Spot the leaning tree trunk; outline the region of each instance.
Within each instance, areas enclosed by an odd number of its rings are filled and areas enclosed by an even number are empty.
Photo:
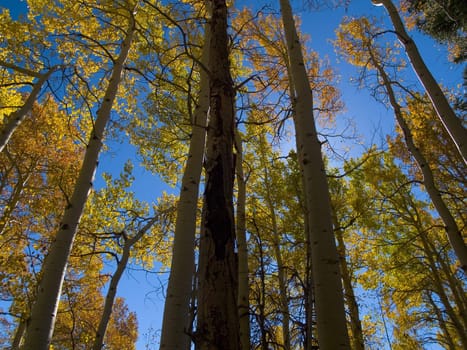
[[[198,101],[194,113],[192,131],[188,156],[182,181],[178,205],[174,236],[172,259],[170,274],[165,302],[161,336],[160,349],[189,350],[191,342],[190,335],[190,300],[192,295],[193,275],[195,268],[194,259],[197,210],[200,183],[205,145],[207,116],[209,107],[209,79],[207,70],[209,50],[210,32],[206,30],[201,62],[203,66],[200,69],[200,83]]]
[[[233,203],[234,164],[233,157],[234,123],[234,89],[230,71],[227,26],[227,8],[225,0],[213,0],[210,28],[211,35],[209,53],[210,81],[210,109],[205,161],[205,173],[206,179],[204,197],[204,203],[201,230],[199,269],[198,315],[197,326],[195,336],[196,348],[202,350],[236,350],[240,349],[239,336],[239,327],[237,303],[237,265],[235,253],[235,229]]]
[[[373,4],[380,6],[384,6],[388,12],[397,35],[400,41],[404,47],[415,72],[425,89],[440,120],[457,148],[465,163],[467,164],[467,131],[463,126],[461,121],[456,115],[439,85],[436,81],[422,58],[414,41],[408,34],[400,17],[396,8],[391,0],[372,0]]]
[[[25,329],[26,331],[27,322],[26,318],[21,317],[13,338],[11,345],[11,350],[16,350],[20,349],[20,346],[24,335]]]
[[[71,198],[66,208],[57,233],[42,267],[42,276],[37,291],[37,296],[33,305],[26,333],[24,346],[22,350],[48,350],[52,336],[63,282],[69,257],[80,219],[92,185],[106,125],[110,118],[113,103],[116,96],[124,65],[129,52],[135,30],[135,22],[131,16],[130,24],[119,55],[115,62],[110,80],[96,119],[86,150],[82,166]]]
[[[419,168],[423,175],[423,183],[428,194],[437,212],[444,224],[444,226],[449,242],[460,262],[461,268],[467,272],[467,247],[462,236],[461,231],[449,209],[443,199],[440,192],[437,188],[432,170],[429,164],[419,148],[415,145],[410,128],[405,120],[400,106],[396,99],[390,80],[386,72],[372,52],[370,47],[369,52],[373,63],[380,75],[387,93],[397,121],[402,131],[406,145],[410,153],[414,158]]]
[[[15,131],[19,126],[31,110],[43,86],[52,74],[54,72],[58,69],[58,66],[53,67],[46,72],[42,74],[35,74],[33,71],[29,74],[33,74],[38,77],[37,82],[33,85],[33,89],[29,95],[26,99],[24,105],[16,111],[12,113],[8,116],[5,124],[0,132],[0,152],[2,152],[4,148]]]
[[[290,68],[296,96],[294,105],[295,109],[294,119],[298,148],[299,159],[303,169],[307,211],[309,216],[313,279],[316,304],[318,339],[320,350],[349,349],[349,338],[347,332],[344,302],[339,265],[339,260],[333,231],[329,193],[324,163],[322,158],[320,142],[318,138],[313,116],[313,98],[295,25],[289,0],[280,0],[281,11],[290,63]]]
[[[121,258],[117,264],[117,268],[110,281],[104,305],[104,308],[99,323],[93,345],[92,350],[102,350],[104,345],[104,339],[108,325],[111,316],[119,282],[127,266],[130,256],[132,247],[139,241],[154,224],[158,217],[154,217],[141,228],[133,237],[129,238],[125,236],[123,237],[125,241],[123,246],[123,250]]]

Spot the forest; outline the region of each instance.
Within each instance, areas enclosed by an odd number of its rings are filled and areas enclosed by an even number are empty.
[[[15,350],[208,350],[467,349],[467,3],[463,0],[280,0],[276,1],[192,0],[0,0],[0,348]],[[137,312],[131,307],[148,287],[158,301]],[[162,320],[153,330],[140,326],[155,318]],[[327,22],[337,23],[330,36],[323,35]],[[320,52],[320,39],[332,47],[331,52]],[[357,112],[352,96],[364,96]],[[377,113],[384,113],[384,127],[378,124]],[[454,75],[453,84],[438,77]],[[447,64],[433,64],[433,55]]]

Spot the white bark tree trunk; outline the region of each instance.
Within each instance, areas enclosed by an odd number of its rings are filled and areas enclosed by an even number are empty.
[[[82,213],[93,183],[94,175],[98,162],[98,157],[102,144],[105,128],[109,119],[120,81],[125,61],[128,55],[135,31],[135,22],[131,16],[130,25],[125,38],[122,43],[120,53],[115,62],[110,80],[100,108],[97,113],[97,117],[88,143],[83,162],[72,196],[66,208],[58,231],[54,240],[51,245],[41,271],[42,275],[37,291],[37,296],[33,305],[26,333],[23,350],[48,350],[52,336],[63,282],[69,257]]]
[[[419,168],[423,175],[423,181],[426,190],[435,208],[443,222],[449,242],[460,262],[460,267],[467,272],[467,247],[462,236],[462,234],[454,218],[442,197],[436,185],[433,173],[429,164],[420,150],[414,143],[411,131],[402,113],[401,108],[397,100],[389,78],[384,69],[373,54],[370,47],[368,48],[372,61],[379,73],[382,79],[397,121],[402,130],[405,142],[410,153],[414,158]]]
[[[33,88],[31,92],[27,98],[23,106],[16,111],[12,113],[7,117],[7,121],[6,123],[0,132],[0,152],[2,152],[4,148],[15,131],[26,117],[27,113],[31,111],[34,104],[45,83],[49,78],[58,68],[58,66],[50,69],[46,72],[42,74],[36,75],[38,79]],[[30,73],[34,75],[34,72]]]
[[[450,105],[445,95],[436,81],[422,58],[414,41],[408,34],[396,8],[391,0],[372,0],[373,4],[380,6],[384,6],[388,12],[397,35],[400,41],[404,47],[414,70],[420,81],[424,87],[440,120],[454,143],[465,163],[467,164],[467,131],[462,124],[461,120],[457,117],[454,111]]]
[[[237,188],[238,192],[237,197],[236,228],[238,252],[238,306],[240,329],[240,339],[241,349],[250,349],[249,292],[249,278],[248,255],[248,251],[246,235],[246,217],[245,213],[246,197],[246,182],[243,170],[243,150],[241,138],[237,130],[235,134],[235,141],[237,153],[236,162]]]
[[[188,156],[181,185],[174,236],[171,268],[165,302],[161,336],[160,349],[189,350],[191,341],[189,333],[190,329],[190,300],[192,293],[194,265],[195,237],[196,230],[197,208],[199,193],[199,185],[201,176],[205,146],[207,117],[209,106],[209,76],[205,69],[208,65],[210,33],[206,30],[201,62],[204,67],[200,67],[200,85],[197,105],[195,110]]]
[[[18,325],[13,338],[11,345],[11,350],[16,350],[20,349],[20,346],[22,342],[25,330],[26,330],[27,323],[26,319],[22,318],[21,318]]]
[[[360,318],[359,308],[352,284],[352,276],[346,258],[346,248],[343,235],[343,229],[340,227],[338,218],[335,210],[333,207],[333,216],[332,214],[335,229],[335,233],[338,244],[337,248],[339,253],[342,278],[349,318],[349,327],[351,331],[351,345],[352,350],[364,350],[365,346],[362,325]]]
[[[282,315],[282,330],[283,346],[286,350],[291,348],[290,326],[290,321],[288,301],[287,290],[287,278],[282,257],[281,246],[281,242],[274,203],[271,194],[273,190],[269,173],[269,169],[264,155],[265,151],[263,146],[263,142],[267,142],[265,136],[261,134],[260,139],[260,146],[259,155],[262,169],[263,167],[264,175],[265,199],[271,220],[271,231],[274,255],[278,269],[278,275],[277,273],[279,287],[280,311]]]
[[[109,286],[104,305],[103,311],[97,330],[93,345],[93,350],[101,350],[104,345],[104,339],[108,324],[111,316],[118,285],[129,260],[132,248],[154,224],[157,220],[157,217],[154,217],[132,237],[128,238],[123,237],[125,241],[121,258],[117,265],[117,268],[110,281]]]
[[[295,25],[289,0],[280,0],[280,4],[290,62],[290,66],[296,95],[294,106],[296,111],[294,120],[297,140],[299,160],[303,168],[306,197],[310,228],[310,240],[312,259],[313,280],[316,304],[318,339],[320,349],[325,350],[350,349],[346,323],[344,302],[338,256],[332,223],[330,199],[326,175],[321,152],[321,146],[318,138],[313,115],[313,98]]]

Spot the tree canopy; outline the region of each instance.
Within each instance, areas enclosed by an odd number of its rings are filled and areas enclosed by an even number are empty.
[[[129,349],[278,349],[329,350],[467,348],[467,248],[466,243],[467,201],[466,120],[461,72],[466,53],[465,21],[467,8],[463,1],[395,1],[231,2],[223,0],[78,0],[27,0],[0,8],[0,347],[15,350]]]

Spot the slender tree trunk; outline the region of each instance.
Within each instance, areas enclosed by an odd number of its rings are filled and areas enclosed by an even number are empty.
[[[19,323],[14,336],[11,346],[10,350],[16,350],[20,349],[21,344],[26,328],[27,324],[27,320],[26,319],[22,317],[19,321]]]
[[[291,343],[289,326],[290,322],[288,302],[287,291],[287,280],[281,253],[280,246],[281,246],[277,221],[277,217],[271,193],[273,190],[271,187],[271,180],[269,175],[268,166],[264,157],[264,150],[263,145],[266,141],[266,140],[263,134],[260,138],[260,152],[259,156],[261,159],[261,165],[264,171],[264,184],[266,192],[265,198],[271,220],[271,225],[274,256],[278,267],[278,275],[280,307],[280,312],[282,315],[282,327],[283,347],[286,349],[291,349]]]
[[[312,264],[311,251],[311,247],[310,243],[308,239],[306,239],[306,264],[307,268],[305,277],[306,279],[305,281],[306,287],[304,295],[305,301],[306,322],[305,329],[306,334],[305,341],[305,350],[313,350],[317,348],[316,326],[315,307],[315,300],[313,287]],[[305,215],[305,232],[309,232],[308,215]]]
[[[171,269],[165,302],[161,336],[160,349],[179,350],[189,350],[191,342],[190,335],[190,300],[192,295],[193,275],[195,268],[194,260],[197,208],[199,193],[199,189],[205,146],[207,117],[209,106],[209,76],[205,69],[208,65],[210,34],[208,27],[205,32],[205,40],[201,60],[204,67],[200,67],[200,83],[198,101],[195,110],[188,156],[182,181],[177,211],[177,215],[175,227]]]
[[[135,30],[135,22],[131,16],[131,23],[121,47],[120,55],[115,62],[109,84],[96,118],[86,151],[82,166],[71,198],[66,208],[58,231],[42,267],[42,277],[37,290],[37,296],[32,308],[30,320],[27,328],[23,350],[48,350],[52,336],[63,282],[69,257],[80,219],[92,185],[106,125],[110,117],[112,106],[116,96],[124,65],[129,52]]]
[[[316,302],[318,341],[321,350],[350,349],[349,340],[347,332],[344,302],[339,265],[339,261],[332,224],[330,200],[326,174],[321,152],[321,146],[317,134],[313,116],[313,98],[294,21],[290,4],[288,0],[280,0],[281,10],[288,50],[291,70],[296,95],[295,104],[295,126],[298,148],[299,161],[303,167],[305,188],[310,227],[310,239],[312,254],[313,279]]]
[[[258,307],[258,311],[257,320],[259,329],[260,337],[260,350],[268,350],[268,344],[266,324],[266,312],[265,308],[266,292],[266,281],[265,260],[263,248],[263,243],[260,234],[260,232],[256,224],[256,220],[253,215],[253,224],[255,228],[256,234],[255,236],[256,240],[256,244],[258,248],[259,260],[259,272],[260,286],[257,301]]]
[[[463,283],[459,280],[455,274],[452,269],[452,264],[448,261],[446,261],[446,255],[442,256],[433,244],[432,242],[429,242],[431,250],[436,257],[437,257],[436,261],[439,262],[440,269],[443,273],[445,285],[449,286],[450,291],[448,293],[452,295],[459,313],[463,320],[465,326],[467,329],[467,296]]]
[[[27,98],[23,106],[16,111],[12,113],[7,117],[7,121],[0,132],[0,152],[2,152],[4,148],[15,131],[26,117],[27,113],[31,111],[34,104],[42,88],[45,83],[50,77],[58,68],[58,66],[50,69],[46,72],[42,74],[38,75],[38,79],[36,83],[35,83],[31,92]]]
[[[408,34],[396,8],[391,0],[372,0],[373,4],[380,6],[384,6],[388,12],[395,30],[401,43],[404,47],[414,70],[428,95],[438,116],[458,150],[465,163],[467,164],[467,131],[463,126],[461,121],[456,115],[449,103],[445,95],[436,81],[422,58],[414,41]]]
[[[456,350],[456,345],[455,347],[454,341],[449,331],[449,329],[444,318],[440,309],[433,299],[430,293],[428,296],[431,304],[435,312],[436,317],[444,338],[449,350]]]
[[[408,125],[404,118],[401,108],[397,101],[389,78],[384,69],[373,54],[371,48],[368,48],[372,61],[379,73],[382,79],[397,121],[402,130],[407,147],[409,151],[414,158],[419,168],[423,175],[423,182],[427,192],[437,212],[443,221],[449,242],[460,262],[461,268],[467,272],[467,247],[465,243],[460,230],[455,220],[443,199],[440,192],[437,188],[432,170],[429,164],[420,150],[415,144],[413,140],[412,134]]]
[[[132,248],[154,224],[157,219],[153,218],[140,230],[131,238],[124,238],[125,242],[123,248],[122,256],[117,265],[117,268],[110,281],[109,286],[104,305],[103,311],[97,330],[93,345],[93,350],[101,350],[104,345],[104,339],[108,324],[111,316],[118,285],[129,260]]]
[[[235,94],[230,71],[227,28],[227,8],[225,0],[212,0],[212,17],[210,23],[211,36],[209,54],[210,80],[210,111],[207,138],[205,168],[206,178],[201,234],[199,266],[200,275],[198,301],[198,315],[196,337],[197,350],[236,350],[240,349],[237,298],[238,275],[235,248],[235,228],[233,204],[233,188],[235,168],[233,158],[234,128],[234,102]]]
[[[427,263],[431,271],[434,290],[444,307],[446,315],[448,316],[451,321],[451,327],[455,330],[458,335],[458,338],[462,344],[464,349],[467,349],[467,328],[466,319],[454,309],[445,290],[444,284],[439,272],[435,259],[436,253],[434,252],[427,236],[426,230],[418,224],[422,221],[417,219],[416,227],[425,252]],[[451,336],[448,332],[447,337]],[[459,307],[457,307],[457,311],[459,311]],[[442,325],[440,325],[441,329]]]
[[[16,183],[13,187],[13,190],[7,203],[9,204],[4,207],[4,210],[0,219],[0,235],[3,235],[7,226],[11,219],[11,215],[16,208],[19,201],[20,201],[21,195],[30,177],[30,173],[23,177],[21,173],[20,173],[18,168],[18,179]],[[9,156],[8,150],[4,151]]]
[[[250,335],[249,292],[249,279],[248,256],[248,251],[246,235],[246,217],[245,213],[246,197],[246,182],[243,170],[243,150],[241,137],[237,129],[235,134],[236,156],[236,166],[237,188],[238,192],[237,197],[236,228],[238,251],[238,306],[240,329],[240,339],[241,349],[246,350],[250,350]]]
[[[365,348],[361,322],[359,313],[359,309],[352,284],[352,279],[346,259],[346,249],[342,231],[338,221],[337,214],[333,209],[333,218],[336,236],[338,244],[338,250],[340,258],[340,264],[347,307],[350,318],[349,326],[350,326],[352,336],[351,341],[351,346],[352,350],[364,350]]]

